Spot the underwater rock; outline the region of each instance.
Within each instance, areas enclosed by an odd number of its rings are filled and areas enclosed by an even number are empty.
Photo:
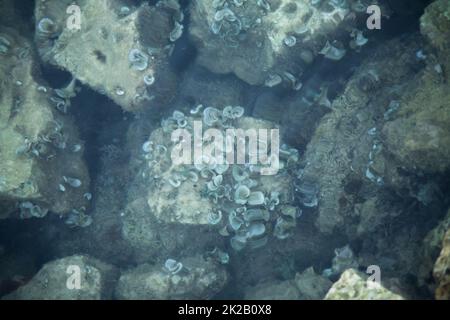
[[[328,291],[331,287],[333,283],[327,278],[323,276],[318,274],[314,270],[312,266],[301,273],[297,273],[295,277],[295,282],[300,294],[302,300],[320,300],[324,298]]]
[[[405,90],[399,101],[401,108],[395,113],[395,119],[386,123],[382,132],[386,142],[387,151],[393,155],[401,166],[412,172],[419,170],[428,173],[441,173],[450,169],[450,96],[449,87],[442,77],[443,75],[437,73],[433,66],[434,62],[430,62],[425,69],[416,80],[409,84],[410,90]]]
[[[118,282],[115,293],[116,298],[122,300],[152,300],[175,299],[179,300],[192,299],[211,299],[223,289],[228,280],[228,275],[224,267],[215,263],[211,260],[206,260],[199,256],[182,259],[179,263],[172,259],[158,265],[143,264],[122,274]]]
[[[318,100],[314,101],[306,101],[305,98],[310,90],[308,84],[305,84],[304,89],[298,94],[286,101],[286,105],[282,104],[287,108],[281,113],[281,121],[282,134],[288,143],[294,145],[302,150],[305,149],[308,143],[311,139],[322,117],[330,111],[330,109],[318,104]],[[317,98],[318,90],[315,91],[316,97]],[[279,115],[281,112],[278,109]]]
[[[436,1],[426,8],[425,13],[421,19],[421,31],[437,52],[435,56],[427,47],[423,47],[431,53],[423,56],[425,68],[415,79],[411,81],[399,99],[400,109],[395,112],[395,119],[386,123],[382,132],[385,138],[388,151],[393,155],[398,162],[398,166],[404,166],[409,172],[419,171],[427,173],[439,173],[447,171],[450,167],[450,97],[448,87],[448,70],[450,66],[450,43],[449,39],[450,13],[450,2],[445,1]],[[424,50],[415,50],[420,53]]]
[[[439,60],[445,67],[447,76],[450,69],[450,18],[450,2],[447,0],[438,0],[433,2],[426,8],[424,13],[420,20],[420,26],[422,34],[430,41],[431,45],[437,49]]]
[[[37,24],[35,39],[41,56],[44,61],[71,72],[75,78],[99,92],[106,95],[127,111],[136,111],[146,106],[167,103],[171,98],[176,86],[175,76],[169,67],[168,60],[174,45],[169,39],[169,35],[179,14],[178,2],[171,1],[177,6],[171,6],[162,0],[158,6],[143,5],[137,8],[129,8],[128,14],[123,15],[120,9],[124,4],[120,1],[99,0],[94,2],[88,1],[79,1],[77,5],[81,14],[78,28],[68,28],[69,18],[65,11],[73,1],[65,0],[55,2],[37,1],[35,12]],[[49,21],[46,26],[51,24],[53,30],[43,30],[39,25],[44,21]],[[149,77],[155,80],[149,81]]]
[[[316,7],[306,0],[253,1],[249,1],[242,5],[238,5],[232,1],[223,1],[212,7],[210,0],[195,0],[190,8],[192,22],[190,28],[190,36],[197,47],[199,52],[198,63],[206,67],[213,72],[221,74],[233,73],[239,78],[252,85],[262,85],[269,79],[276,79],[281,80],[280,75],[289,72],[295,76],[301,74],[312,61],[325,44],[327,39],[333,40],[343,29],[344,24],[349,27],[353,24],[353,20],[345,18],[351,13],[350,7],[336,5],[332,2],[320,4]],[[273,84],[266,84],[270,87],[281,83],[278,81]],[[297,54],[301,48],[302,54]]]
[[[123,213],[122,222],[122,234],[125,241],[133,250],[133,256],[139,261],[145,259],[144,261],[149,259],[149,257],[154,255],[159,248],[157,244],[157,225],[153,216],[149,214],[148,204],[146,203],[145,198],[140,199],[128,203]]]
[[[385,222],[400,215],[401,211],[390,203],[384,203],[380,198],[382,197],[373,197],[368,199],[362,203],[355,204],[354,211],[354,215],[359,218],[359,222],[356,225],[356,235],[361,236],[367,235],[377,231]]]
[[[318,204],[318,216],[316,224],[321,232],[330,233],[337,227],[345,227],[345,217],[353,216],[353,194],[363,190],[368,194],[382,189],[384,185],[389,185],[399,189],[408,187],[408,180],[397,173],[397,165],[390,160],[385,154],[382,141],[377,130],[378,125],[376,120],[383,116],[391,101],[399,95],[396,91],[381,85],[384,81],[388,81],[395,88],[404,84],[404,79],[408,77],[413,78],[417,71],[411,67],[417,63],[414,56],[405,54],[405,52],[415,52],[417,47],[417,39],[412,37],[403,41],[393,40],[384,48],[380,48],[374,51],[370,59],[366,59],[349,80],[343,92],[332,103],[332,111],[323,117],[306,149],[303,159],[305,166],[299,173],[299,182],[305,177],[313,177],[319,189]],[[357,230],[348,230],[350,235]]]
[[[244,105],[246,88],[243,82],[236,81],[235,77],[229,76],[230,77],[219,76],[210,72],[202,67],[194,65],[188,69],[181,79],[178,96],[177,94],[178,99],[173,103],[176,108],[186,114],[190,113],[190,106],[195,105],[202,104],[206,106],[213,105],[225,106],[230,105]]]
[[[434,48],[436,52],[436,57],[426,46],[425,49],[431,52],[423,57],[426,67],[412,83],[399,100],[401,107],[394,120],[386,124],[383,130],[389,152],[398,160],[399,164],[411,171],[419,170],[428,173],[438,173],[447,171],[450,167],[450,98],[448,88],[448,70],[450,66],[450,43],[449,38],[450,18],[450,1],[440,0],[434,2],[427,7],[424,14],[421,18],[421,32]]]
[[[446,233],[449,228],[450,230],[450,209],[445,218],[434,228],[427,234],[423,241],[420,257],[419,282],[420,285],[427,285],[431,293],[436,290],[436,284],[429,285],[430,280],[436,260],[443,249],[443,242]]]
[[[225,135],[226,129],[266,129],[270,130],[278,128],[274,123],[244,116],[244,108],[237,106],[227,106],[224,110],[198,105],[186,113],[177,110],[168,118],[164,118],[161,123],[161,129],[146,125],[146,119],[138,120],[129,130],[129,145],[127,149],[132,150],[132,171],[136,173],[133,185],[133,190],[128,193],[128,200],[131,204],[136,199],[146,199],[147,205],[138,212],[124,213],[123,236],[135,250],[137,261],[146,262],[149,258],[149,252],[154,252],[154,248],[171,255],[182,249],[189,255],[206,251],[215,246],[223,248],[225,241],[230,243],[235,250],[260,248],[268,242],[271,232],[279,216],[283,222],[281,231],[287,238],[295,232],[296,209],[292,216],[283,216],[281,210],[284,205],[292,204],[294,199],[294,187],[290,171],[298,159],[294,149],[284,150],[280,165],[280,170],[274,175],[262,175],[260,171],[268,168],[265,164],[218,164],[205,156],[202,163],[177,164],[172,161],[172,155],[176,154],[175,144],[171,136],[175,129],[186,128],[191,133],[195,123],[203,123],[203,134],[209,129],[206,123],[214,123],[214,127]],[[239,195],[235,195],[238,188],[250,190],[245,199],[238,199]],[[204,140],[204,147],[209,145],[209,140]],[[155,232],[159,241],[154,241]],[[274,140],[269,137],[269,142]]]
[[[9,300],[95,300],[111,299],[114,288],[113,283],[118,278],[118,273],[117,269],[96,259],[81,255],[76,255],[52,261],[44,265],[34,277],[29,282],[12,293],[2,298]],[[70,276],[76,276],[80,274],[80,282],[70,282]],[[72,284],[76,286],[80,283],[80,289],[69,289]]]
[[[433,275],[436,282],[437,286],[435,293],[435,298],[438,300],[450,300],[450,229],[448,229],[443,239],[442,245],[442,249],[440,255],[436,261],[433,271]]]
[[[148,203],[149,193],[149,188],[157,188],[158,179],[149,176],[151,160],[147,159],[157,147],[153,142],[148,140],[150,133],[158,127],[158,123],[150,124],[149,118],[141,117],[133,122],[127,133],[127,143],[125,149],[131,151],[130,157],[131,161],[128,170],[133,176],[127,175],[128,182],[130,187],[123,191],[124,200],[122,201],[124,208],[120,216],[121,232],[124,242],[129,247],[128,251],[138,263],[153,261],[155,256],[172,256],[182,250],[187,255],[191,255],[209,250],[211,246],[223,246],[221,238],[216,230],[211,228],[209,224],[202,225],[194,224],[183,224],[168,222],[162,219],[158,220],[151,210]],[[191,181],[200,180],[200,175],[193,172],[187,174]],[[169,146],[170,136],[163,143]],[[166,156],[170,162],[170,154],[168,150]],[[118,166],[117,170],[123,170],[123,166]],[[160,144],[157,150],[164,150]],[[164,181],[172,187],[168,181]]]
[[[277,191],[282,195],[280,204],[292,201],[293,190],[292,181],[287,173],[283,170],[274,175],[262,175],[258,172],[251,172],[249,168],[244,168],[247,175],[241,178],[236,175],[232,168],[245,167],[241,165],[229,165],[230,169],[223,173],[223,181],[218,185],[213,185],[210,180],[218,175],[217,171],[221,168],[213,163],[198,165],[178,165],[172,163],[171,154],[175,151],[171,148],[164,151],[164,154],[160,154],[155,150],[148,155],[150,157],[146,176],[149,180],[148,189],[148,203],[152,212],[158,220],[168,223],[172,223],[196,225],[209,225],[209,214],[215,210],[225,210],[230,213],[234,208],[244,205],[249,201],[249,206],[261,204],[259,198],[272,192]],[[268,122],[252,118],[244,117],[236,120],[234,127],[245,130],[250,129],[273,129],[277,127]],[[151,134],[149,139],[155,147],[165,145],[166,141],[170,141],[170,133],[163,132],[168,124],[163,120],[163,128],[156,130]],[[235,194],[232,190],[244,182],[254,185],[249,188],[254,193],[246,200],[232,199]],[[192,128],[193,118],[187,118],[188,126]],[[258,166],[254,166],[256,171]]]
[[[262,119],[276,123],[280,125],[283,115],[280,111],[284,105],[285,101],[283,100],[277,95],[270,91],[265,91],[256,97],[253,108],[252,116],[256,118]],[[283,127],[280,128],[283,129]]]
[[[317,126],[324,115],[331,111],[331,109],[322,105],[321,98],[321,91],[326,91],[327,87],[319,76],[314,76],[306,80],[301,89],[293,95],[288,95],[277,92],[264,90],[256,97],[254,102],[252,116],[280,124],[280,132],[285,142],[298,148],[301,150],[305,149],[307,144],[311,139]]]
[[[274,281],[266,283],[259,284],[253,287],[250,287],[245,290],[245,300],[300,300],[301,296],[296,286],[294,281],[290,280],[286,280],[284,281]]]
[[[332,265],[331,268],[325,269],[322,274],[327,277],[339,275],[347,269],[353,268],[357,269],[359,265],[355,255],[350,247],[347,245],[341,248],[336,248],[334,251],[334,257],[332,261]]]
[[[57,91],[50,88],[42,80],[36,67],[37,59],[31,43],[11,29],[1,27],[0,32],[0,40],[7,45],[7,50],[0,65],[0,75],[2,80],[0,84],[0,150],[0,198],[9,203],[17,203],[16,210],[20,209],[20,218],[41,217],[45,216],[48,210],[58,214],[63,214],[82,207],[87,207],[89,202],[82,196],[88,191],[90,180],[82,152],[73,153],[70,149],[80,143],[78,132],[70,118],[59,111],[51,99],[57,95]],[[76,188],[67,187],[63,176],[76,177],[76,181],[83,182]],[[3,210],[0,217],[7,217],[12,210]],[[69,96],[60,103],[71,104]],[[13,206],[3,203],[4,208]]]
[[[392,292],[379,283],[371,280],[368,280],[366,276],[353,269],[347,269],[341,276],[339,280],[335,283],[333,285],[326,295],[325,300],[403,300],[404,298],[397,294]]]

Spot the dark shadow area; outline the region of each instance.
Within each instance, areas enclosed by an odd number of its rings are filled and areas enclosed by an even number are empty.
[[[92,182],[100,171],[100,160],[102,147],[114,143],[121,142],[117,139],[125,139],[128,123],[123,119],[128,117],[120,107],[107,97],[99,94],[86,86],[81,86],[81,90],[73,101],[70,112],[74,118],[80,134],[81,139],[85,142],[85,158],[87,162]]]
[[[171,66],[175,72],[179,74],[183,72],[195,61],[197,54],[197,50],[190,40],[189,35],[190,18],[189,7],[189,1],[180,1],[181,6],[184,17],[183,23],[184,29],[181,38],[177,40],[174,50],[169,60]]]
[[[62,88],[66,86],[72,79],[72,75],[68,72],[59,68],[53,66],[48,64],[41,64],[40,72],[43,79],[44,80],[50,85],[50,87],[55,89],[58,88]]]
[[[22,0],[18,1],[14,1],[15,10],[18,14],[18,16],[22,18],[26,23],[27,27],[31,29],[30,30],[34,31],[35,26],[34,19],[34,15],[35,1],[37,0]]]

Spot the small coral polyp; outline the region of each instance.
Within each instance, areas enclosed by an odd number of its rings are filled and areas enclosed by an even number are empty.
[[[225,134],[226,130],[235,129],[270,129],[275,126],[269,122],[244,116],[245,108],[228,106],[221,109],[199,106],[192,109],[190,117],[179,111],[175,111],[172,116],[162,121],[162,127],[154,131],[142,147],[142,152],[147,164],[142,174],[150,186],[148,203],[155,216],[162,222],[192,225],[208,225],[224,237],[229,237],[231,246],[238,251],[248,248],[258,248],[264,246],[272,236],[283,240],[293,234],[298,214],[287,214],[286,206],[292,206],[294,198],[291,174],[297,165],[298,154],[296,150],[283,145],[281,149],[280,169],[276,175],[261,175],[261,170],[267,164],[237,164],[225,162],[220,164],[204,152],[201,163],[175,165],[171,158],[176,145],[170,134],[175,130],[184,129],[194,135],[194,121],[200,121],[205,128],[217,130]],[[234,139],[233,146],[237,147],[238,139]],[[248,147],[246,150],[245,159],[249,158]],[[271,149],[266,145],[267,153]],[[158,148],[164,152],[157,152]]]

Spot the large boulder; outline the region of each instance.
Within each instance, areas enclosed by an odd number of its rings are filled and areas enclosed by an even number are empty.
[[[37,1],[35,10],[36,22],[35,40],[43,60],[71,72],[78,80],[110,98],[127,111],[135,111],[149,105],[164,103],[171,99],[176,85],[175,77],[169,67],[168,58],[174,48],[174,43],[182,34],[182,17],[178,3],[174,1],[160,1],[155,7],[144,4],[139,7],[130,7],[119,1],[102,0],[98,1],[79,1],[74,8],[71,0],[62,1]],[[80,20],[71,20],[80,14]],[[72,14],[67,15],[66,10]]]
[[[264,246],[272,237],[285,239],[294,234],[297,217],[301,214],[294,206],[294,187],[291,172],[297,158],[297,152],[284,145],[280,153],[281,161],[280,170],[273,175],[262,175],[258,164],[248,166],[241,164],[215,165],[212,160],[199,165],[194,163],[182,164],[173,163],[171,155],[176,151],[171,137],[173,130],[185,128],[192,133],[195,121],[203,124],[203,134],[208,129],[218,129],[225,137],[227,129],[278,129],[276,125],[270,122],[243,116],[244,109],[240,107],[227,107],[226,110],[237,110],[239,117],[235,119],[228,119],[224,110],[199,105],[183,113],[177,110],[168,118],[162,120],[161,127],[147,126],[147,117],[136,121],[136,125],[131,126],[128,135],[128,148],[131,152],[130,171],[136,175],[129,188],[127,204],[122,217],[123,224],[122,231],[124,238],[134,249],[136,257],[140,263],[147,262],[152,254],[164,252],[169,255],[182,251],[187,256],[200,252],[210,251],[214,247],[223,248],[228,243],[238,251],[247,248],[258,248]],[[212,126],[209,112],[216,114],[220,117]],[[237,199],[236,189],[241,186],[243,199]],[[252,200],[247,199],[246,191],[252,193]],[[146,135],[145,129],[148,133],[145,141],[139,140]],[[205,141],[204,148],[210,143]]]
[[[318,214],[316,224],[321,232],[330,233],[337,228],[354,228],[354,221],[370,222],[371,218],[364,220],[356,220],[354,206],[358,197],[367,199],[387,185],[400,189],[405,187],[407,181],[397,173],[397,166],[384,157],[384,146],[379,134],[385,120],[394,110],[390,110],[393,104],[397,105],[394,98],[399,93],[391,90],[391,87],[398,88],[404,81],[405,77],[413,77],[416,72],[416,61],[414,56],[404,52],[415,52],[417,47],[416,40],[411,38],[404,41],[393,40],[383,48],[378,48],[369,59],[365,60],[350,79],[343,91],[331,104],[332,111],[322,118],[303,156],[304,169],[299,173],[301,192],[304,205],[311,207],[317,206]],[[358,226],[361,231],[369,227]],[[353,222],[345,224],[346,220]],[[388,87],[381,85],[388,83]]]
[[[441,173],[450,169],[450,99],[448,81],[448,71],[450,67],[450,43],[449,39],[450,33],[450,0],[440,0],[434,2],[427,7],[424,14],[421,18],[421,32],[434,48],[425,47],[427,51],[418,50],[416,54],[419,60],[423,60],[427,67],[421,75],[406,88],[399,102],[401,107],[395,119],[387,123],[383,129],[388,149],[399,162],[403,166],[410,171],[418,170],[431,173]]]
[[[193,64],[184,74],[180,82],[179,90],[177,95],[177,99],[174,103],[175,109],[188,113],[191,105],[203,104],[209,106],[216,106],[239,105],[245,106],[246,99],[245,94],[250,92],[244,82],[235,80],[237,79],[232,75],[228,76],[219,75],[212,73],[203,67]]]
[[[172,161],[172,156],[176,151],[173,144],[167,144],[171,139],[172,130],[179,125],[186,126],[193,134],[194,122],[203,123],[204,129],[214,128],[226,136],[226,127],[245,130],[276,129],[276,126],[269,122],[242,116],[243,108],[235,107],[241,118],[230,120],[226,115],[233,107],[227,107],[225,111],[213,108],[207,108],[202,111],[203,119],[195,117],[188,117],[177,111],[169,118],[163,121],[163,127],[154,131],[143,147],[144,156],[147,160],[142,173],[148,181],[147,194],[147,201],[152,213],[160,223],[204,227],[211,230],[216,230],[218,236],[230,237],[231,244],[237,251],[247,247],[261,247],[267,242],[271,229],[276,237],[285,238],[293,231],[298,212],[292,205],[294,197],[293,183],[290,173],[290,167],[297,161],[296,151],[292,149],[282,149],[280,153],[281,161],[280,170],[271,175],[263,175],[261,170],[269,169],[262,164],[246,165],[233,163],[220,165],[214,163],[214,159],[204,154],[202,164],[177,164]],[[214,126],[210,124],[212,114],[219,117]],[[204,139],[203,148],[207,147],[210,142]],[[248,158],[248,148],[245,152]],[[236,146],[236,139],[232,146]]]
[[[428,285],[428,289],[432,292],[434,292],[436,288],[436,283],[431,281],[433,270],[436,260],[443,249],[443,241],[446,233],[449,228],[450,230],[450,209],[446,216],[441,220],[437,226],[427,233],[426,237],[423,240],[420,255],[419,282],[420,285]]]
[[[247,288],[245,292],[245,299],[248,300],[300,300],[300,294],[295,284],[292,280],[286,280],[284,281],[273,281],[265,283],[261,283],[253,287]]]
[[[441,300],[450,300],[450,238],[450,229],[448,229],[444,236],[442,244],[442,249],[440,255],[436,261],[433,271],[433,275],[436,281],[437,285],[436,289],[435,294],[436,299]]]
[[[40,78],[36,56],[31,43],[12,29],[0,27],[0,38],[4,50],[0,67],[0,75],[2,79],[0,86],[0,199],[3,200],[0,218],[7,217],[18,208],[20,218],[43,217],[49,210],[55,213],[64,214],[73,210],[84,211],[90,202],[83,196],[88,192],[90,181],[87,168],[83,158],[83,144],[71,118],[64,114],[63,105],[70,104],[70,100],[76,93],[74,80],[65,88],[53,90]]]
[[[353,269],[349,269],[343,273],[340,278],[331,288],[326,295],[325,300],[403,300],[403,297],[397,294],[392,292],[379,283],[371,280],[367,280],[366,277]]]
[[[253,286],[247,287],[244,293],[245,299],[250,300],[316,300],[323,299],[333,283],[325,277],[315,273],[314,269],[311,267],[301,273],[297,273],[294,279],[281,281],[277,280],[263,282]]]
[[[450,33],[450,1],[446,0],[438,0],[433,2],[426,8],[424,13],[420,20],[420,25],[422,33],[438,51],[439,59],[448,71],[450,67],[450,43],[449,39]]]
[[[265,84],[270,87],[278,84],[284,80],[290,86],[299,88],[298,80],[303,72],[314,60],[326,45],[327,41],[331,44],[338,37],[338,33],[344,30],[343,25],[353,25],[355,16],[361,13],[356,7],[352,8],[346,1],[339,2],[319,2],[315,5],[306,0],[274,0],[242,1],[220,0],[215,1],[205,0],[195,0],[190,7],[192,23],[190,30],[190,35],[199,52],[198,63],[206,67],[213,72],[222,74],[233,73],[239,78],[252,85],[260,85]],[[337,45],[335,60],[339,60],[346,49]]]
[[[64,258],[47,263],[40,270],[29,282],[4,298],[8,300],[90,300],[111,299],[114,287],[114,283],[118,275],[116,268],[100,261],[83,255],[77,255]],[[73,283],[71,277],[77,277],[80,276],[79,283],[80,287],[76,286],[78,281],[74,278]]]
[[[295,282],[300,294],[302,300],[318,300],[323,299],[328,291],[332,285],[332,282],[327,278],[322,275],[317,274],[312,266],[301,273],[297,273],[295,277]]]
[[[441,173],[450,170],[450,94],[448,85],[443,78],[443,71],[437,71],[432,63],[416,83],[412,83],[411,89],[406,91],[399,101],[401,107],[394,120],[387,123],[383,129],[387,149],[392,153],[401,166],[410,171],[418,170],[431,173]]]
[[[144,264],[123,273],[118,282],[115,293],[117,299],[126,300],[140,300],[187,299],[211,299],[223,289],[228,279],[227,273],[223,267],[217,264],[212,260],[206,260],[200,256],[196,256],[183,259],[179,262],[169,259],[161,265],[154,265]]]

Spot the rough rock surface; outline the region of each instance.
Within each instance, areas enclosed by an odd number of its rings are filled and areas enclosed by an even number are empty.
[[[229,193],[226,197],[221,197],[215,204],[213,195],[208,195],[208,184],[213,177],[219,175],[213,170],[200,171],[193,165],[177,165],[172,163],[171,157],[173,146],[171,142],[171,131],[165,132],[164,119],[162,128],[151,127],[144,131],[146,121],[142,120],[131,126],[128,134],[130,143],[127,149],[132,150],[132,170],[136,175],[128,193],[127,205],[123,217],[122,233],[126,241],[134,248],[135,254],[139,262],[148,262],[152,252],[160,254],[164,251],[167,255],[178,254],[182,250],[184,256],[189,256],[197,252],[206,252],[215,247],[223,248],[225,240],[230,241],[235,233],[229,225],[229,214],[238,207],[244,207],[235,203],[235,191],[232,187],[238,184],[232,176],[233,164],[221,175],[223,179],[222,185],[229,189],[223,190]],[[293,183],[287,170],[280,170],[275,176],[263,176],[258,173],[251,174],[252,183],[258,183],[250,189],[260,192],[266,197],[270,197],[271,192],[278,191],[280,199],[277,209],[293,202]],[[245,130],[249,128],[263,128],[272,129],[278,127],[269,122],[247,117],[237,119],[233,126]],[[274,210],[266,219],[267,225],[259,245],[264,245],[272,229],[269,225],[276,224],[278,210]],[[136,137],[147,137],[143,144],[136,144]],[[223,216],[217,221],[212,221],[215,213]],[[151,142],[152,151],[144,152],[143,147],[149,147]],[[191,127],[194,118],[188,118]],[[263,209],[264,204],[254,208]],[[204,124],[204,133],[208,127]],[[166,121],[173,121],[172,116]]]
[[[78,80],[110,98],[127,111],[135,111],[145,106],[166,103],[171,99],[176,85],[176,80],[168,65],[168,57],[175,44],[169,39],[175,25],[181,20],[178,3],[174,1],[163,1],[157,6],[143,5],[137,8],[127,7],[119,1],[102,0],[98,1],[78,1],[81,14],[81,23],[79,29],[67,27],[69,16],[65,13],[72,0],[56,1],[37,1],[35,13],[37,24],[35,38],[43,60],[71,72]],[[45,27],[46,20],[50,27]]]
[[[1,28],[0,35],[9,43],[8,50],[2,58],[0,69],[1,80],[0,85],[0,197],[3,201],[0,218],[6,218],[18,206],[21,212],[20,218],[43,217],[48,210],[60,214],[87,206],[88,202],[83,196],[89,189],[90,180],[83,157],[83,144],[80,140],[72,119],[60,112],[54,105],[54,101],[60,101],[56,90],[52,89],[40,78],[36,55],[30,42],[10,28]],[[66,88],[60,89],[58,93],[70,92],[70,96],[74,93],[73,83]],[[64,177],[78,180],[81,184],[74,187],[65,181]],[[64,103],[71,103],[68,96]]]
[[[426,9],[424,14],[421,18],[421,32],[428,38],[430,42],[438,51],[439,59],[445,67],[447,74],[450,67],[450,43],[449,39],[450,33],[450,1],[446,0],[438,0],[431,3]]]
[[[134,255],[138,257],[143,257],[148,258],[161,249],[161,245],[158,239],[158,229],[157,221],[151,213],[149,208],[144,198],[141,198],[129,203],[125,209],[122,221],[122,233],[123,237],[127,242],[135,251]]]
[[[450,298],[450,244],[450,229],[448,229],[444,236],[442,245],[443,247],[439,257],[436,261],[433,271],[434,277],[437,283],[437,287],[435,293],[436,299],[441,300],[449,300]]]
[[[406,77],[410,77],[415,73],[414,64],[414,55],[409,53],[415,52],[416,43],[411,39],[380,48],[364,63],[360,67],[349,81],[343,93],[334,100],[332,106],[333,111],[322,118],[306,150],[304,157],[305,168],[301,173],[300,178],[305,177],[314,181],[320,190],[319,196],[317,225],[321,232],[331,233],[336,227],[342,227],[346,218],[350,219],[353,213],[354,193],[364,189],[367,197],[386,184],[393,185],[404,184],[394,166],[386,165],[387,161],[382,153],[383,148],[379,133],[380,129],[376,123],[382,124],[383,115],[389,110],[389,105],[396,97],[395,88],[399,88]]]
[[[259,284],[254,287],[248,288],[245,293],[245,299],[248,300],[299,300],[301,296],[295,284],[292,280],[286,280],[284,281],[275,281],[267,283]]]
[[[213,74],[203,67],[195,65],[187,70],[180,82],[180,86],[176,101],[174,103],[175,108],[188,114],[190,110],[190,106],[201,104],[208,106],[216,106],[239,105],[245,107],[246,99],[245,94],[248,89],[244,82],[238,81],[233,75],[225,76]]]
[[[204,197],[202,190],[207,187],[208,180],[201,179],[197,181],[186,180],[177,188],[170,184],[171,179],[181,170],[188,166],[172,164],[170,157],[172,151],[170,148],[164,157],[160,162],[159,167],[154,168],[150,176],[158,174],[160,182],[156,184],[149,190],[148,203],[153,213],[158,220],[173,223],[203,225],[209,225],[208,216],[213,210],[215,206],[213,202],[208,197]],[[280,171],[278,175],[270,175],[264,176],[257,174],[252,178],[260,180],[258,186],[254,189],[267,194],[273,191],[277,191],[284,195],[282,204],[287,204],[292,198],[292,183],[287,175]],[[277,127],[268,122],[251,118],[244,118],[239,119],[235,127],[243,130],[252,129],[272,129]],[[152,133],[149,139],[156,146],[165,144],[171,138],[161,128]],[[154,192],[153,187],[158,187],[159,192]],[[227,177],[231,170],[234,165],[231,165]],[[285,178],[280,179],[281,175]]]
[[[197,47],[199,52],[198,63],[206,67],[213,72],[222,74],[233,73],[239,78],[252,85],[262,85],[269,79],[275,77],[283,77],[287,83],[291,83],[284,73],[288,72],[298,78],[324,46],[327,40],[333,41],[343,24],[351,24],[353,20],[345,18],[352,12],[349,8],[344,8],[323,3],[316,6],[305,0],[279,0],[245,1],[235,2],[227,0],[219,1],[197,0],[192,3],[190,11],[192,22],[190,29],[190,35]]]
[[[423,73],[405,89],[405,93],[401,98],[400,103],[402,107],[399,111],[396,119],[386,124],[383,130],[386,140],[387,147],[402,165],[410,171],[419,170],[426,172],[444,172],[450,168],[450,102],[448,79],[448,71],[450,67],[450,43],[449,39],[450,15],[450,1],[436,1],[429,5],[421,19],[421,32],[429,41],[436,51],[436,57],[431,49],[424,59],[427,67]]]
[[[333,283],[325,277],[315,273],[313,268],[311,267],[301,273],[297,273],[294,279],[281,281],[278,280],[262,283],[246,288],[244,294],[245,300],[316,300],[323,299]]]
[[[112,266],[95,259],[86,256],[78,255],[56,260],[45,264],[37,274],[25,285],[21,287],[14,292],[4,297],[4,299],[23,300],[88,300],[111,299],[117,274],[117,270]],[[81,277],[80,285],[80,289],[69,289],[70,276],[74,274],[73,267],[79,268]]]
[[[433,65],[429,65],[422,77],[413,86],[412,90],[406,90],[404,95],[399,102],[402,106],[397,115],[395,120],[389,122],[384,126],[383,131],[388,149],[400,163],[404,167],[409,171],[419,170],[423,172],[444,172],[450,168],[450,97],[449,86],[444,80],[443,75],[436,72]]]
[[[325,300],[403,300],[402,296],[394,293],[385,288],[380,284],[370,280],[366,280],[366,277],[353,269],[349,269],[343,273],[339,280],[335,283],[333,285],[326,295]]]
[[[316,273],[312,267],[310,267],[301,273],[297,273],[295,277],[295,282],[300,294],[302,300],[316,300],[323,299],[328,291],[332,285],[332,282],[327,278],[323,276]]]
[[[436,0],[424,11],[419,32],[417,21],[426,4],[404,0],[377,0],[383,11],[383,32],[366,30],[366,0],[203,0],[181,1],[173,0],[27,1],[0,0],[0,124],[0,216],[44,216],[48,209],[62,215],[73,210],[66,221],[53,216],[24,222],[13,219],[0,220],[0,296],[15,291],[6,299],[195,299],[214,298],[281,299],[322,299],[338,277],[327,298],[337,299],[449,298],[448,259],[449,218],[448,203],[450,161],[448,71],[450,66],[449,33],[450,1]],[[178,127],[190,128],[192,118],[204,118],[204,107],[218,107],[208,115],[213,128],[279,127],[284,146],[282,156],[286,168],[274,177],[260,177],[257,166],[242,166],[244,173],[207,163],[207,168],[191,165],[177,167],[169,161],[173,143],[169,134]],[[82,263],[82,281],[88,285],[81,290],[65,292],[67,260]],[[359,271],[376,264],[382,270],[382,285],[371,282]],[[76,20],[65,10],[75,3],[81,10],[80,31],[69,28]],[[337,56],[346,49],[345,57],[333,61],[323,56],[328,41]],[[51,89],[55,82],[71,73],[74,78],[65,88]],[[239,186],[262,192],[253,197],[235,194]],[[367,46],[355,48],[355,35],[370,38]],[[233,106],[243,106],[242,116],[235,122]],[[17,23],[18,12],[36,23]],[[90,164],[92,185],[82,160],[84,155]],[[70,256],[49,263],[30,281],[44,261]],[[125,270],[117,286],[117,270],[104,262]],[[231,122],[226,119],[225,105],[232,108]],[[18,36],[34,34],[34,44]],[[43,82],[38,71],[39,63],[49,84]],[[59,279],[47,269],[62,270]],[[26,47],[38,49],[40,60]],[[84,216],[87,220],[76,223],[75,218]],[[85,86],[75,98],[81,81]],[[394,14],[382,5],[391,4]],[[78,130],[68,114],[74,116]]]
[[[439,225],[432,229],[426,236],[423,241],[423,244],[421,250],[419,276],[420,284],[426,284],[432,275],[434,265],[440,253],[443,249],[443,240],[446,232],[450,227],[450,209],[445,218],[440,221]],[[435,291],[435,282],[430,287],[431,291]]]
[[[160,265],[154,265],[145,264],[141,265],[136,268],[123,273],[119,280],[115,293],[117,299],[126,300],[131,299],[152,300],[175,299],[209,299],[222,290],[228,279],[227,273],[223,267],[214,263],[212,260],[206,260],[200,256],[185,258],[180,261],[183,266],[180,272],[172,273],[168,270],[164,270],[164,264]]]
[[[316,77],[305,82],[301,90],[291,94],[291,89],[273,90],[260,90],[254,100],[252,114],[254,118],[262,119],[280,124],[280,133],[285,142],[303,151],[314,134],[315,130],[323,116],[332,110],[324,105],[329,98],[323,92],[328,92],[327,85],[317,80],[320,78]],[[304,98],[308,95],[308,99]]]

